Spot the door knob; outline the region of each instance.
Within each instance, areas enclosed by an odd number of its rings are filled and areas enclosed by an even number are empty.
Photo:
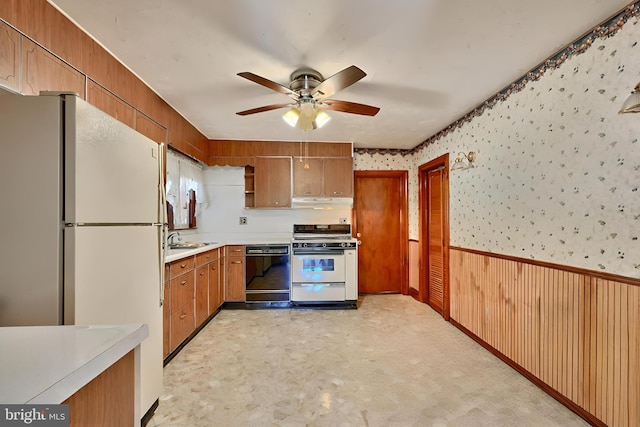
[[[361,233],[359,231],[357,234],[356,232],[356,237],[360,238],[361,237]]]

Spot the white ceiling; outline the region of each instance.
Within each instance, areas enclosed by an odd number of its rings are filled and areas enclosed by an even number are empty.
[[[360,148],[412,148],[436,133],[515,80],[557,51],[626,6],[630,0],[326,0],[322,1],[266,0],[49,0],[118,58],[204,134],[209,138],[301,141],[348,141]],[[264,105],[289,102],[288,97],[237,76],[238,72],[249,71],[288,87],[292,71],[301,66],[314,68],[326,78],[351,65],[356,65],[367,73],[366,77],[331,98],[377,106],[381,109],[375,118],[331,111],[332,120],[324,128],[306,132],[291,128],[280,118],[286,110],[277,110],[241,117],[236,112]]]

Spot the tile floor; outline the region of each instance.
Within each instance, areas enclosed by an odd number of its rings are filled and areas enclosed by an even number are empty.
[[[588,424],[481,347],[426,306],[407,296],[395,295],[362,296],[357,310],[309,310],[305,309],[241,310],[222,310],[164,369],[165,390],[149,427],[180,426],[464,426],[584,426]]]

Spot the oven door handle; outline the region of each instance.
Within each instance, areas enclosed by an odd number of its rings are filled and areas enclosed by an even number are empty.
[[[344,255],[344,250],[306,250],[300,251],[294,250],[292,255]]]
[[[293,283],[294,288],[295,287],[322,287],[341,286],[345,286],[344,282],[314,282],[308,283],[310,282],[306,282],[304,283]]]

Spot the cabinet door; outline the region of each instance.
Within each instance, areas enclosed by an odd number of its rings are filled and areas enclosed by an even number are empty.
[[[171,339],[171,351],[175,350],[195,329],[194,306],[193,298],[190,303],[184,306],[179,310],[172,314],[171,323],[171,329],[170,333]]]
[[[245,286],[244,273],[244,246],[240,245],[233,245],[231,246],[226,246],[225,249],[226,256],[224,259],[225,266],[224,299],[225,301],[234,302],[244,302],[244,290]]]
[[[324,158],[324,192],[326,197],[353,197],[353,158]]]
[[[209,306],[208,315],[210,315],[217,310],[220,306],[222,302],[222,297],[220,283],[220,277],[219,273],[220,269],[220,261],[221,260],[217,259],[208,264],[209,274]]]
[[[195,286],[193,269],[192,271],[172,279],[170,284],[171,292],[170,297],[171,313],[174,314],[187,304],[193,302]]]
[[[10,88],[17,92],[20,90],[20,39],[20,35],[17,31],[0,21],[0,85]]]
[[[255,208],[279,208],[291,206],[291,157],[257,157],[255,169]]]
[[[310,158],[294,157],[293,162],[293,197],[312,197],[321,195],[323,186],[323,162],[321,158]]]
[[[164,287],[164,293],[163,316],[163,357],[169,356],[170,351],[170,321],[171,317],[169,297],[170,291],[170,282],[166,280]]]
[[[154,121],[142,113],[136,110],[135,123],[135,129],[142,134],[146,136],[150,139],[158,143],[162,143],[166,142],[167,138],[167,129]]]
[[[87,79],[87,101],[101,110],[130,127],[134,129],[135,113],[135,109],[91,79]]]
[[[196,303],[195,310],[195,317],[196,327],[203,323],[208,316],[209,310],[209,270],[208,265],[202,265],[196,269],[196,282],[195,299]]]
[[[23,81],[22,93],[26,95],[38,95],[40,91],[70,91],[78,93],[80,98],[85,98],[85,76],[75,69],[28,39],[23,36],[22,47],[22,83]]]

